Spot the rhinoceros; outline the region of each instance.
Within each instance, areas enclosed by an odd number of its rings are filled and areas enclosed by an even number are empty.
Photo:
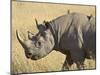
[[[19,34],[17,30],[16,31],[17,38],[20,43],[22,46],[24,48],[26,57],[31,59],[33,60],[37,60],[42,58],[46,56],[51,52],[54,50],[58,51],[66,55],[66,58],[64,63],[62,67],[62,70],[69,70],[70,66],[74,63],[76,63],[78,69],[84,69],[84,62],[85,58],[94,59],[95,59],[96,47],[96,30],[95,21],[95,17],[91,16],[87,16],[87,15],[81,13],[73,12],[74,13],[69,13],[56,18],[50,21],[45,21],[41,24],[38,24],[38,22],[36,18],[35,20],[36,24],[39,31],[36,35],[35,35],[29,31],[28,32],[28,39],[23,39]]]

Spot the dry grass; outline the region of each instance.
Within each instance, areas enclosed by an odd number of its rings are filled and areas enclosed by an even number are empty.
[[[59,52],[54,51],[49,54],[49,55],[42,59],[35,61],[31,60],[26,58],[24,54],[24,50],[18,41],[16,37],[15,30],[16,32],[16,29],[24,33],[24,35],[28,35],[26,34],[28,30],[34,33],[38,32],[37,31],[34,20],[34,18],[37,18],[40,24],[43,20],[47,20],[48,21],[53,19],[61,15],[66,14],[68,9],[70,9],[72,13],[73,12],[79,12],[83,13],[87,15],[90,15],[91,14],[95,16],[95,7],[91,6],[87,6],[69,5],[51,4],[41,3],[23,2],[19,2],[13,1],[12,4],[12,70],[11,68],[12,73],[21,73],[25,72],[23,73],[35,72],[39,72],[56,71],[60,71],[61,69],[61,65],[62,67],[65,57],[65,56]],[[86,69],[91,69],[95,68],[95,61],[91,60],[86,60],[85,63],[86,65]],[[75,65],[73,65],[72,68],[72,70],[75,70]]]

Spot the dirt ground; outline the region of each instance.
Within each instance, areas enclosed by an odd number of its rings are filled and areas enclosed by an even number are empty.
[[[16,31],[17,29],[20,33],[21,34],[25,35],[26,38],[27,36],[27,31],[30,31],[34,33],[38,32],[37,27],[36,29],[35,20],[33,19],[37,18],[38,22],[41,23],[45,20],[48,21],[49,21],[61,15],[67,14],[67,11],[70,10],[70,12],[78,12],[83,13],[87,15],[93,14],[91,15],[95,16],[95,7],[93,6],[89,6],[75,5],[59,4],[42,3],[30,2],[19,2],[13,1],[12,4],[12,55],[11,68],[11,72],[14,73],[22,73],[39,72],[56,71],[61,71],[61,68],[63,64],[65,57],[66,56],[60,53],[61,52],[53,51],[47,56],[46,57],[36,61],[31,60],[26,58],[25,55],[24,50],[18,41],[16,37]],[[95,61],[91,60],[87,60],[87,58],[85,62],[86,67],[84,68],[89,69],[94,69],[95,67]],[[76,70],[75,65],[76,64],[74,64],[71,69],[72,70]],[[23,35],[22,37],[24,37]]]

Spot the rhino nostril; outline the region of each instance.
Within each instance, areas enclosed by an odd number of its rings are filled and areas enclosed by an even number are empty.
[[[33,55],[31,54],[33,53],[28,53],[29,56]]]
[[[27,57],[30,58],[32,57],[32,53],[27,53]]]

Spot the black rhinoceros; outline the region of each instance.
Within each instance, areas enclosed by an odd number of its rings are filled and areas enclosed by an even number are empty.
[[[18,39],[20,43],[23,47],[24,48],[26,57],[31,59],[33,60],[37,60],[44,57],[50,53],[50,52],[54,50],[59,51],[67,56],[66,57],[66,58],[62,68],[64,70],[69,70],[69,67],[74,63],[76,63],[78,69],[84,69],[84,62],[85,58],[95,58],[96,48],[96,30],[95,21],[95,17],[91,16],[87,16],[83,14],[79,13],[68,13],[70,14],[63,15],[54,19],[53,20],[48,22],[49,21],[44,21],[43,24],[38,24],[38,21],[35,19],[37,27],[39,31],[36,35],[34,35],[30,32],[28,30],[28,39],[22,39],[18,32],[19,31],[16,31],[17,39]]]

